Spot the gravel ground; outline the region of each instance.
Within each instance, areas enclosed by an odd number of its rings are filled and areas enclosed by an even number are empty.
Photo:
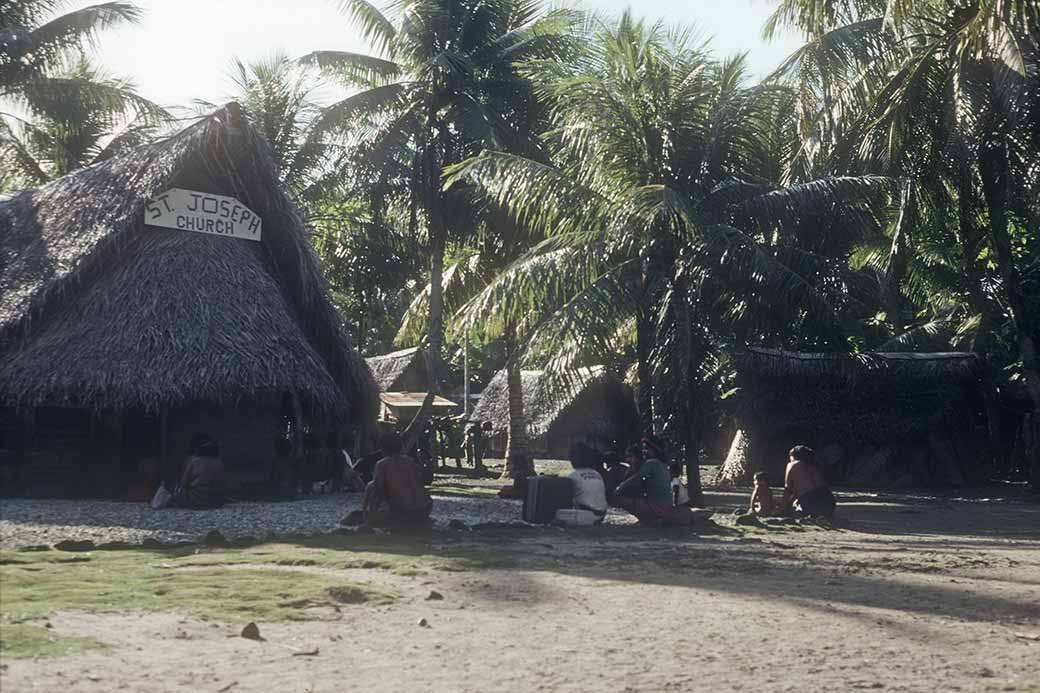
[[[14,548],[37,545],[50,545],[66,540],[91,540],[97,544],[118,541],[137,544],[150,537],[163,543],[200,540],[210,531],[216,529],[229,539],[274,535],[329,533],[339,528],[339,521],[349,512],[361,508],[362,494],[330,494],[284,503],[238,502],[219,509],[198,511],[176,509],[152,510],[147,504],[96,500],[3,499],[0,503],[0,548]],[[521,502],[494,498],[434,495],[433,517],[436,528],[446,528],[450,521],[458,520],[469,526],[485,523],[518,523],[521,515]],[[611,512],[608,522],[629,523],[628,516]]]

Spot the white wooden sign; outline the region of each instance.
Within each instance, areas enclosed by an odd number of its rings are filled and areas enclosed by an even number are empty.
[[[145,210],[145,223],[152,226],[232,237],[255,241],[261,241],[261,218],[235,198],[177,188],[173,188],[148,201]]]

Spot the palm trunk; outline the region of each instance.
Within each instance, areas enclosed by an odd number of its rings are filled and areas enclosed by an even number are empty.
[[[637,405],[642,431],[648,433],[653,431],[653,398],[652,377],[650,363],[650,356],[653,328],[645,306],[641,306],[637,309],[636,324],[636,344],[638,385],[637,396]]]
[[[984,291],[984,274],[978,263],[978,257],[983,239],[975,224],[972,206],[972,184],[966,164],[962,161],[958,185],[958,209],[959,219],[957,237],[962,252],[969,300],[974,310],[981,316],[979,328],[972,341],[971,350],[985,360],[987,346],[986,339],[995,320],[993,308]],[[998,469],[1003,466],[1000,426],[1000,410],[995,389],[987,378],[983,385],[983,402],[987,426],[989,454],[993,464]]]
[[[702,353],[699,348],[695,350],[695,340],[693,332],[697,297],[691,294],[691,287],[685,275],[679,278],[677,289],[682,303],[679,307],[683,340],[683,367],[681,372],[683,392],[678,404],[685,410],[680,418],[683,458],[690,500],[694,506],[703,506],[703,493],[700,480],[699,459],[700,442],[698,432],[698,377],[699,358],[695,358],[695,351]]]
[[[527,432],[527,420],[525,415],[520,360],[515,344],[516,340],[513,328],[509,324],[506,331],[506,341],[508,357],[507,368],[508,413],[509,417],[506,452],[506,463],[504,476],[513,477],[518,474],[526,474],[531,460]]]
[[[904,182],[901,195],[900,214],[893,236],[888,265],[884,278],[883,291],[883,299],[886,312],[895,334],[901,334],[905,328],[901,313],[901,301],[900,288],[908,266],[909,258],[907,235],[913,223],[915,208],[915,195],[910,182]]]
[[[684,454],[684,465],[687,478],[689,496],[692,505],[696,507],[703,507],[703,491],[700,478],[699,461],[700,438],[699,433],[699,418],[697,414],[697,389],[692,382],[687,385],[687,424],[684,428],[685,438],[683,442]]]
[[[1016,266],[1008,231],[1007,208],[1007,170],[1005,149],[1002,144],[982,148],[979,158],[983,192],[989,213],[991,243],[995,251],[997,269],[1001,277],[1008,306],[1016,334],[1025,382],[1035,411],[1040,413],[1040,366],[1038,362],[1037,343],[1033,332],[1035,323],[1029,313],[1020,275]]]
[[[422,171],[420,181],[425,197],[430,243],[430,288],[429,319],[425,360],[428,391],[418,412],[404,431],[404,448],[407,452],[415,445],[432,411],[434,396],[440,393],[441,353],[443,345],[443,289],[442,285],[444,254],[446,242],[446,231],[440,205],[440,176],[427,165]]]

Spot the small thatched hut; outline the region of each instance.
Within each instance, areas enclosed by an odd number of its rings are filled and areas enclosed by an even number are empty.
[[[420,347],[413,347],[386,354],[367,358],[366,361],[379,387],[382,392],[428,392],[430,389],[428,380],[426,351]],[[438,376],[443,380],[443,373]]]
[[[632,389],[602,366],[581,369],[567,378],[551,378],[543,370],[522,370],[522,383],[525,414],[528,420],[528,434],[531,453],[536,456],[565,460],[570,446],[577,442],[583,442],[602,450],[618,447],[639,439],[639,420]],[[490,447],[490,455],[503,456],[506,446],[509,420],[506,370],[501,370],[487,385],[470,417],[473,421],[491,421],[493,428]]]
[[[723,483],[748,483],[753,472],[765,470],[776,484],[782,480],[789,448],[802,443],[815,447],[826,475],[833,483],[870,487],[899,487],[966,483],[979,475],[988,450],[981,389],[981,368],[976,356],[968,353],[891,353],[823,354],[787,352],[756,348],[740,353],[735,360],[739,391],[735,413],[738,430],[719,478]]]
[[[378,406],[376,386],[363,359],[354,351],[326,294],[318,259],[310,246],[303,218],[282,190],[268,145],[243,117],[234,103],[173,136],[76,172],[37,189],[26,190],[0,200],[0,471],[5,491],[41,495],[117,495],[142,458],[160,458],[167,475],[178,468],[192,433],[205,432],[216,438],[232,474],[253,479],[266,477],[276,435],[302,436],[303,430],[346,433],[371,426]],[[199,194],[188,203],[205,208],[187,230],[157,227],[156,201],[173,189]]]

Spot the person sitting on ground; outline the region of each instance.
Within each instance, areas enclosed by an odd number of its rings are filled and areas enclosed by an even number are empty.
[[[388,432],[381,437],[381,448],[385,456],[376,463],[372,482],[366,488],[363,508],[366,525],[377,527],[396,526],[419,526],[428,524],[433,503],[421,480],[421,470],[412,459],[402,454],[403,442],[398,433]]]
[[[536,475],[533,461],[524,455],[513,453],[507,460],[505,474],[512,479],[511,485],[501,488],[498,494],[499,498],[516,499],[523,499],[527,491],[527,478]]]
[[[297,482],[294,462],[292,458],[292,446],[290,441],[283,436],[277,436],[274,442],[275,455],[272,464],[271,475],[269,483],[269,490],[271,501],[287,501],[294,500],[297,495]]]
[[[815,452],[812,448],[802,445],[797,445],[790,450],[788,463],[785,474],[785,488],[783,496],[774,511],[776,515],[784,514],[793,509],[795,513],[803,516],[833,518],[836,506],[835,498],[829,487],[823,482],[816,461]]]
[[[568,476],[572,481],[574,489],[573,504],[574,509],[590,511],[595,517],[595,523],[599,525],[603,520],[607,511],[606,488],[602,477],[595,467],[599,459],[598,452],[583,443],[577,443],[570,448],[569,456],[573,469]]]
[[[642,440],[642,452],[640,464],[627,479],[619,485],[614,494],[610,499],[611,504],[632,514],[644,523],[655,524],[669,518],[673,511],[670,474],[662,459],[666,457],[663,442],[655,436],[649,435]]]
[[[189,445],[189,453],[179,485],[170,499],[169,505],[187,509],[210,509],[222,507],[227,501],[227,481],[225,467],[221,459],[218,444],[206,434],[198,433],[192,439]]]
[[[767,474],[761,471],[754,474],[754,488],[749,503],[747,514],[756,516],[767,517],[773,514],[776,508],[776,502],[767,481]]]
[[[160,482],[160,465],[155,458],[148,457],[140,460],[135,477],[128,485],[127,492],[127,500],[131,502],[146,502],[152,498]]]
[[[611,451],[604,454],[603,461],[604,470],[603,474],[605,486],[608,492],[613,492],[624,480],[628,475],[630,471],[629,465],[622,461],[621,457],[617,452]]]

